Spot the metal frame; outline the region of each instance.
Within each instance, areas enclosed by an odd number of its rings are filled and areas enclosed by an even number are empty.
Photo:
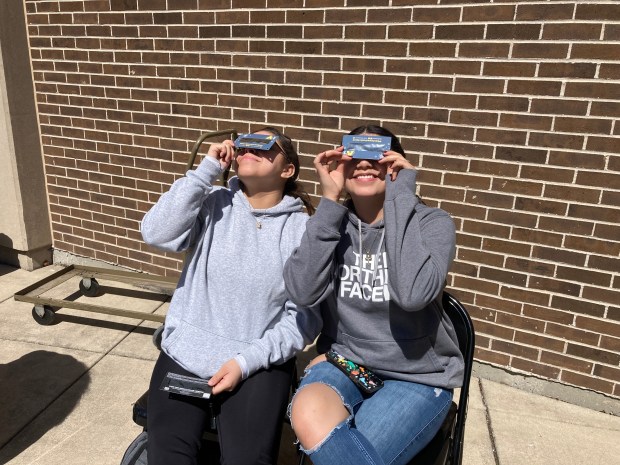
[[[58,299],[41,296],[46,292],[76,276],[80,276],[84,279],[100,278],[115,281],[134,284],[153,284],[174,290],[178,279],[167,277],[159,277],[141,273],[76,265],[72,265],[48,276],[17,292],[14,296],[15,300],[42,306],[48,306],[56,308],[68,308],[123,317],[154,321],[164,323],[165,316],[99,305],[83,303],[65,299]],[[167,297],[168,293],[153,292]]]

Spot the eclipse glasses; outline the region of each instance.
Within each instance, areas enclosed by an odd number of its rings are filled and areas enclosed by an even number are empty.
[[[390,150],[391,146],[391,138],[389,137],[373,135],[345,135],[343,138],[342,143],[344,150],[343,154],[347,155],[355,159],[359,159],[378,160],[382,158],[384,152]]]

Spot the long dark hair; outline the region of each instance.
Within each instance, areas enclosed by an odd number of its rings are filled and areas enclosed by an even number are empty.
[[[405,153],[398,138],[389,130],[381,126],[370,124],[357,127],[350,132],[349,135],[356,135],[365,133],[377,135],[391,138],[391,150],[392,150],[406,157]]]
[[[287,179],[284,188],[284,194],[300,199],[304,205],[309,215],[311,215],[315,212],[315,208],[312,203],[309,196],[298,180],[300,169],[300,165],[299,156],[295,148],[291,139],[279,130],[273,127],[268,126],[253,132],[258,132],[263,131],[268,132],[278,137],[276,142],[283,153],[287,161],[294,165],[294,175]]]

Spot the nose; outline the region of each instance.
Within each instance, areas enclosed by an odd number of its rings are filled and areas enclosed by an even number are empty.
[[[374,165],[372,160],[364,159],[359,159],[356,166],[359,168],[364,168],[373,167]]]

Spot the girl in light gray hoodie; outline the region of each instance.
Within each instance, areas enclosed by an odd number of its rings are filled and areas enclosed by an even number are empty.
[[[148,434],[148,465],[196,465],[204,428],[210,413],[207,401],[163,392],[159,388],[167,372],[209,379],[217,412],[217,424],[223,463],[271,464],[276,462],[282,419],[290,387],[295,353],[311,342],[318,329],[318,321],[306,308],[297,306],[287,298],[282,278],[284,263],[301,238],[308,216],[302,209],[313,210],[308,197],[295,182],[299,172],[299,159],[290,139],[273,128],[265,128],[260,134],[277,136],[276,142],[270,150],[236,149],[231,139],[211,146],[199,166],[174,183],[145,216],[142,223],[142,234],[146,243],[166,251],[188,251],[182,273],[167,314],[161,345],[162,351],[154,369],[149,391]],[[229,180],[229,188],[214,186],[214,182],[233,161],[237,176]]]
[[[462,384],[463,361],[452,324],[442,309],[441,298],[447,274],[455,254],[455,226],[447,212],[424,205],[416,195],[416,170],[406,159],[399,141],[389,130],[378,126],[361,126],[349,134],[385,136],[391,138],[391,148],[379,160],[355,159],[343,153],[343,147],[318,154],[314,162],[324,192],[316,213],[308,222],[302,241],[285,266],[285,283],[292,300],[301,305],[320,305],[323,327],[317,342],[319,354],[334,350],[353,373],[359,372],[350,362],[366,367],[383,379],[383,387],[370,394],[359,388],[342,372],[321,355],[311,362],[292,402],[292,424],[304,450],[316,465],[405,464],[432,439],[445,418],[452,400],[452,389]],[[351,199],[344,205],[336,202],[344,189]]]

